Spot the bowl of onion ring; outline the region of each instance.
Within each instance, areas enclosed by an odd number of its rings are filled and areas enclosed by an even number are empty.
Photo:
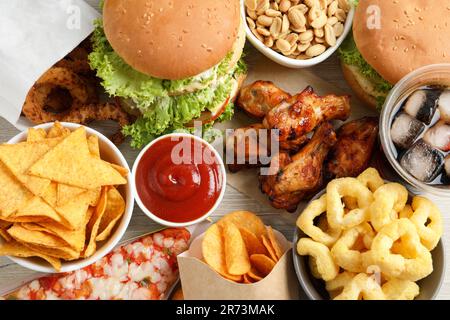
[[[433,203],[424,197],[412,195],[399,184],[382,180],[375,169],[368,169],[372,176],[378,176],[379,184],[361,183],[374,194],[364,222],[358,221],[358,212],[349,207],[364,203],[365,197],[354,199],[358,192],[355,186],[345,189],[345,184],[361,178],[346,178],[333,180],[327,187],[316,195],[301,212],[294,232],[293,263],[300,284],[309,299],[314,300],[342,299],[353,300],[359,299],[368,300],[435,300],[445,277],[445,254],[442,239],[442,221],[438,208],[434,216],[427,214],[437,208]],[[337,209],[328,210],[327,206],[334,202],[327,199],[329,191],[333,195],[335,184],[340,194],[342,213],[340,217],[334,213]],[[395,204],[403,203],[404,208],[396,214],[388,214],[385,222],[380,224],[381,208],[394,212]],[[335,223],[348,223],[348,227],[339,228]],[[437,232],[433,240],[432,236],[433,226]],[[329,219],[330,212],[334,215],[333,219]],[[353,222],[344,218],[354,218]],[[399,195],[394,195],[397,188]],[[386,198],[386,193],[393,198]]]

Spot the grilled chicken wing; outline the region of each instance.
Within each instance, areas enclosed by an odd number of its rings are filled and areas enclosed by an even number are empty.
[[[287,152],[281,152],[272,158],[270,170],[268,176],[260,176],[260,179],[262,192],[268,195],[272,205],[276,208],[282,208],[290,211],[294,211],[300,201],[311,195],[321,187],[323,182],[322,174],[323,168],[323,163],[330,149],[336,142],[336,135],[330,122],[325,122],[316,131],[310,142],[298,153],[291,157]]]
[[[256,124],[235,130],[233,135],[227,137],[227,150],[231,150],[231,146],[234,152],[232,164],[228,164],[229,171],[234,173],[244,169],[261,166],[260,161],[262,157],[270,156],[270,131],[266,129],[260,124]],[[238,154],[240,153],[244,155],[243,161],[238,161]],[[264,134],[266,135],[265,139],[260,139],[260,134]],[[258,131],[263,129],[265,131]]]
[[[368,167],[378,135],[378,118],[374,117],[366,117],[361,119],[352,121],[345,124],[337,131],[338,141],[331,150],[326,161],[325,170],[325,178],[329,180],[342,177],[356,177]]]
[[[291,98],[290,94],[285,92],[269,81],[257,81],[252,84],[242,89],[237,100],[237,105],[249,114],[254,117],[261,119],[272,109],[279,105],[284,100]]]
[[[282,102],[276,107],[270,110],[264,119],[263,124],[267,129],[279,129],[279,136],[280,146],[282,149],[291,150],[297,145],[301,144],[306,134],[314,130],[320,123],[330,120],[346,120],[350,115],[350,96],[343,96],[329,95],[322,97],[315,94],[312,87],[307,87],[303,92],[287,100]]]

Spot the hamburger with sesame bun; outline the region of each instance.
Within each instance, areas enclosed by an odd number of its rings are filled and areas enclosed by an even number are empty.
[[[93,37],[93,51],[89,57],[90,65],[102,80],[102,84],[108,94],[120,98],[125,109],[138,117],[134,124],[124,128],[124,133],[132,138],[132,146],[139,148],[158,136],[180,129],[191,130],[195,120],[199,120],[203,125],[210,126],[215,122],[230,119],[233,113],[233,102],[245,77],[246,68],[241,58],[245,41],[245,33],[239,10],[239,0],[218,1],[214,0],[104,0],[103,5],[103,18],[97,21]]]
[[[450,1],[422,0],[397,0],[393,1],[379,0],[360,0],[356,8],[353,24],[353,34],[348,37],[340,48],[341,63],[345,78],[360,99],[370,106],[380,110],[389,92],[396,83],[409,73],[425,65],[440,63],[450,63],[450,43],[447,39],[450,32]]]

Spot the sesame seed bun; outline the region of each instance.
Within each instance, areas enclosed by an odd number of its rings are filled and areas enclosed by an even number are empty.
[[[114,51],[119,55],[134,69],[150,76],[162,79],[175,80],[189,78],[204,72],[220,62],[231,51],[237,38],[240,25],[239,0],[218,1],[214,0],[170,0],[166,1],[154,0],[106,0],[103,9],[103,23],[106,36]]]
[[[450,63],[450,42],[448,38],[450,31],[450,1],[424,0],[398,0],[394,1],[380,0],[360,0],[356,10],[353,25],[353,33],[356,45],[364,58],[384,79],[392,84],[396,83],[406,75],[416,69],[426,65],[440,63]],[[379,18],[380,28],[368,28],[376,23]]]
[[[377,102],[374,94],[372,93],[370,88],[372,85],[364,76],[360,74],[358,68],[341,63],[343,74],[345,79],[352,90],[358,98],[360,100],[366,105],[375,110],[377,109]]]

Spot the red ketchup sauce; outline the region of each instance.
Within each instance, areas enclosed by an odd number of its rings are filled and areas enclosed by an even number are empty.
[[[141,158],[136,171],[135,181],[137,191],[142,202],[149,211],[158,217],[166,221],[178,223],[184,223],[193,221],[203,216],[212,209],[220,195],[223,185],[223,177],[218,159],[206,144],[188,137],[177,137],[174,142],[170,136],[157,142],[148,149]]]

